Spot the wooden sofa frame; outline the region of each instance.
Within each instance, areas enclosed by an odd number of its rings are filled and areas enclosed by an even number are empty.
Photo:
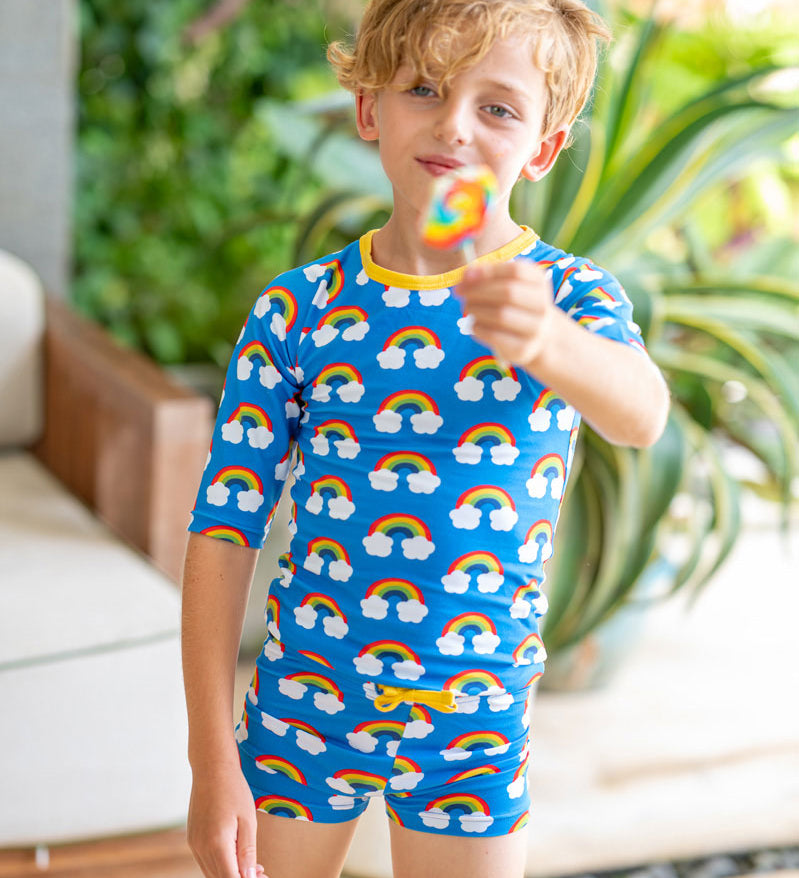
[[[186,529],[210,440],[214,413],[212,400],[177,383],[143,354],[120,346],[106,331],[55,299],[48,299],[46,307],[44,433],[33,450],[42,463],[122,538],[148,556],[154,564],[176,582],[180,578],[187,536]]]

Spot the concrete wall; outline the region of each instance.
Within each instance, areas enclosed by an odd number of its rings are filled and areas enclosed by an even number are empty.
[[[39,273],[48,289],[57,295],[67,296],[70,268],[70,223],[73,171],[73,145],[75,106],[75,67],[77,60],[77,0],[0,0],[0,248],[9,250],[30,262]]]

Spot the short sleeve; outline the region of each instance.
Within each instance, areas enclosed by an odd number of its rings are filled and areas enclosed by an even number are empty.
[[[301,371],[297,365],[280,300],[288,291],[282,287],[271,287],[262,293],[248,316],[229,363],[208,457],[200,485],[189,530],[254,548],[262,546],[288,474],[291,453],[301,414]]]
[[[614,276],[588,260],[581,260],[562,272],[559,278],[553,274],[553,283],[555,294],[555,303],[577,322],[592,333],[627,344],[642,352],[646,351],[639,326],[634,322],[632,304],[622,286]]]

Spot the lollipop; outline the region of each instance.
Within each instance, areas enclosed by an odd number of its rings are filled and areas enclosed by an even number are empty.
[[[461,249],[467,262],[475,258],[474,239],[481,230],[496,197],[497,184],[495,176],[487,165],[476,165],[456,168],[436,179],[431,200],[422,230],[422,238],[427,245],[440,249]]]

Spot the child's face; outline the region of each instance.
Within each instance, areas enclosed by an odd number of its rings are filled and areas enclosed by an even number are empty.
[[[432,81],[414,85],[415,71],[401,66],[393,83],[404,87],[359,95],[357,101],[359,134],[366,140],[379,140],[381,161],[394,189],[395,214],[417,215],[425,211],[434,178],[459,164],[485,164],[493,169],[499,185],[497,216],[507,212],[511,188],[522,175],[534,180],[545,176],[563,145],[568,129],[563,129],[541,140],[546,101],[544,73],[535,66],[529,41],[519,38],[498,40],[480,62],[454,77],[445,91]]]

